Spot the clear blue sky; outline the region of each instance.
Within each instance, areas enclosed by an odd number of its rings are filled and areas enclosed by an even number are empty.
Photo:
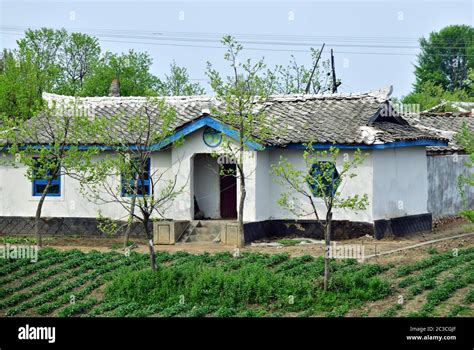
[[[240,34],[241,38],[250,41],[244,45],[250,49],[244,52],[245,56],[255,58],[264,56],[269,66],[288,63],[291,54],[295,55],[298,63],[310,64],[309,45],[319,47],[324,41],[327,47],[322,58],[329,58],[329,48],[334,49],[338,77],[343,83],[338,91],[347,92],[365,91],[393,84],[395,96],[408,94],[414,81],[413,65],[416,61],[417,39],[450,24],[473,24],[473,2],[469,0],[460,0],[346,1],[230,1],[170,1],[70,0],[66,1],[56,0],[44,1],[0,0],[1,47],[13,48],[25,27],[49,27],[88,32],[98,34],[103,50],[118,52],[126,51],[130,48],[140,51],[148,51],[154,60],[153,73],[162,77],[168,70],[173,59],[180,65],[187,67],[191,77],[206,86],[205,66],[207,61],[213,62],[217,68],[224,69],[223,56],[224,51],[215,40],[219,33]],[[171,32],[169,40],[163,40],[164,32]],[[144,35],[146,39],[137,38]],[[176,34],[182,32],[191,34]]]

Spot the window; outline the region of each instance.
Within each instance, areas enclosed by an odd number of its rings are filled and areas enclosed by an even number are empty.
[[[35,177],[33,181],[33,196],[42,196],[43,192],[47,185],[48,181],[51,177],[52,169],[47,169],[45,174],[45,178]],[[61,181],[59,175],[51,179],[51,183],[47,191],[46,196],[58,197],[61,196]],[[36,170],[33,170],[33,174],[37,172]]]
[[[137,172],[135,172],[132,178],[127,179],[128,175],[122,174],[122,196],[132,196],[135,191],[135,178],[137,182],[137,196],[149,195],[151,194],[150,173],[150,158],[147,158],[145,166],[144,181],[142,180]],[[138,159],[133,160],[137,164],[136,168],[140,168],[139,164],[140,160]]]
[[[315,197],[329,197],[335,194],[340,182],[339,174],[334,163],[326,161],[321,161],[313,164],[309,175],[308,184],[312,192]]]

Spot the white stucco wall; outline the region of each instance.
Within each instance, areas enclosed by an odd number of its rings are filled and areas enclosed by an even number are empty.
[[[366,210],[356,212],[346,209],[334,209],[334,219],[367,222],[386,218],[427,213],[427,161],[424,147],[403,148],[369,151],[366,161],[354,171],[357,176],[351,179],[346,179],[340,186],[343,196],[368,194],[369,204]],[[186,137],[184,144],[176,148],[154,153],[151,160],[152,172],[165,173],[163,179],[169,180],[177,176],[176,189],[181,191],[172,203],[168,203],[164,217],[177,220],[192,220],[194,216],[194,193],[207,217],[220,218],[220,187],[217,163],[205,164],[206,157],[195,158],[195,154],[208,154],[221,149],[208,147],[202,139],[203,128]],[[278,205],[278,198],[285,188],[275,182],[270,174],[271,165],[278,163],[280,156],[284,156],[298,168],[304,169],[303,149],[277,149],[261,152],[249,151],[245,152],[244,163],[247,193],[244,214],[244,221],[259,221],[273,219],[297,219],[290,212]],[[62,176],[62,193],[60,197],[47,197],[43,210],[43,217],[97,217],[99,209],[105,216],[117,219],[126,219],[127,212],[118,202],[101,205],[91,203],[81,195],[78,182],[71,178]],[[26,168],[20,165],[16,168],[10,166],[0,165],[0,216],[34,216],[39,197],[32,197],[32,183],[24,176]],[[344,157],[353,157],[353,150],[340,151],[336,166],[340,169]],[[324,216],[325,210],[322,199],[316,199],[318,211]],[[310,213],[311,207],[307,200],[301,196],[303,207]],[[240,181],[237,179],[237,209],[240,195],[239,190]],[[120,180],[117,178],[109,180],[118,185]],[[314,219],[313,215],[300,219]],[[158,195],[159,187],[154,194]]]
[[[105,216],[115,219],[126,219],[127,215],[127,211],[118,203],[112,203],[102,204],[91,202],[80,193],[80,185],[78,181],[68,176],[61,176],[61,196],[57,197],[46,197],[42,212],[42,217],[68,217],[97,218],[99,210]],[[31,217],[35,215],[36,210],[39,198],[32,195],[32,182],[25,177],[26,169],[24,165],[19,164],[15,167],[8,165],[0,165],[0,216],[27,216]],[[154,153],[151,158],[151,172],[164,173],[163,179],[171,179],[171,172],[165,171],[170,167],[171,161],[171,152],[168,151]],[[113,189],[120,185],[120,178],[109,178],[108,183]],[[96,157],[95,161],[100,161],[104,156],[100,155]],[[106,196],[104,191],[103,199],[113,199],[110,197]],[[161,190],[157,186],[156,191]]]
[[[337,208],[333,210],[333,219],[338,220],[350,220],[362,222],[372,222],[373,190],[372,184],[373,178],[371,152],[365,152],[368,156],[366,160],[353,171],[357,176],[350,179],[346,178],[340,185],[341,195],[343,198],[357,194],[362,195],[367,193],[369,200],[369,204],[365,210],[354,212],[353,210]],[[293,214],[278,204],[278,199],[283,191],[288,192],[288,189],[269,178],[268,189],[269,196],[266,196],[266,203],[262,203],[262,207],[268,207],[270,212],[268,219],[298,219]],[[272,164],[277,164],[281,156],[286,158],[300,170],[306,169],[306,165],[303,156],[303,150],[299,149],[287,149],[285,150],[270,150],[269,157],[268,167]],[[353,157],[353,150],[340,151],[336,164],[337,169],[340,170],[343,162],[344,157]],[[312,211],[309,201],[302,195],[297,195],[299,203],[306,213]],[[318,215],[325,217],[326,211],[323,200],[320,197],[315,199]],[[311,220],[315,219],[314,215],[310,215],[301,219],[306,219]],[[261,168],[259,173],[264,173]]]
[[[427,162],[426,151],[424,147],[407,147],[405,148],[399,148],[373,151],[374,177],[374,192],[373,215],[374,220],[392,218],[427,213],[427,198],[428,194],[427,175]]]
[[[265,152],[258,152],[256,155],[256,165],[255,180],[256,186],[255,209],[255,220],[259,221],[263,220],[267,220],[271,217],[272,206],[270,203],[272,180],[270,172],[270,157],[271,151]]]

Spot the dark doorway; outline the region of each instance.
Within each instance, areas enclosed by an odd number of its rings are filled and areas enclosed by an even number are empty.
[[[226,175],[220,174],[220,206],[221,218],[226,219],[237,219],[237,194],[236,177],[232,175]],[[223,165],[225,174],[235,174],[236,166],[235,164],[227,164]]]

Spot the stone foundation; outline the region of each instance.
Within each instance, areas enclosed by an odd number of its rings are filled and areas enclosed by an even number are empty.
[[[375,239],[381,239],[385,237],[394,236],[398,237],[413,233],[419,232],[430,231],[432,230],[432,216],[431,212],[426,214],[422,214],[389,219],[383,220],[375,220],[374,224],[375,230]]]
[[[413,233],[432,230],[432,214],[423,214],[383,220],[377,220],[373,223],[345,221],[333,221],[332,239],[339,240],[357,238],[368,234],[378,239],[391,236],[402,236]],[[294,236],[317,239],[324,239],[323,227],[317,222],[313,220],[268,220],[244,224],[244,238],[246,243],[267,238],[279,238]],[[97,228],[97,218],[41,218],[40,234],[45,235],[94,235],[101,236],[106,235]],[[154,228],[154,241],[158,244],[175,244],[188,225],[189,221],[156,221],[154,224],[150,223],[150,232]],[[34,235],[34,217],[0,217],[0,235]],[[235,245],[237,241],[236,228],[231,225],[224,232],[223,243]],[[141,223],[132,223],[131,236],[144,236],[145,232]],[[126,222],[117,222],[120,228],[115,235],[121,235],[125,232]]]
[[[249,223],[244,224],[245,242],[250,242],[267,238],[282,238],[290,236],[295,236],[316,239],[324,239],[324,230],[321,224],[313,220],[269,220],[265,221]],[[340,240],[360,237],[367,234],[374,235],[374,228],[371,223],[344,221],[333,221],[332,239]]]
[[[41,218],[40,233],[43,235],[96,235],[103,236],[105,234],[99,230],[97,226],[98,222],[96,218]],[[0,217],[0,234],[7,235],[22,235],[26,236],[34,234],[35,224],[35,219],[32,217]],[[133,223],[132,225],[131,236],[138,236],[145,235],[142,223]],[[116,235],[120,235],[124,234],[126,227],[126,222],[117,222],[120,228],[116,234]]]
[[[337,240],[352,239],[367,235],[373,236],[377,239],[393,236],[404,236],[412,233],[428,231],[432,231],[432,215],[428,213],[383,220],[377,220],[373,223],[338,220],[333,221],[331,238]],[[324,239],[324,231],[322,225],[313,220],[269,220],[265,221],[255,222],[244,224],[245,242],[249,242],[269,238],[282,238],[290,236],[294,236],[317,239]]]

